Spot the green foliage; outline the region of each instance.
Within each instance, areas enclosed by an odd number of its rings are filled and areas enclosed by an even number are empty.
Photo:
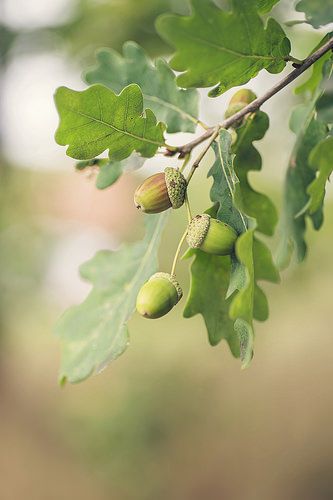
[[[307,22],[311,24],[314,28],[318,28],[321,26],[326,25],[333,22],[333,0],[302,0],[296,4],[296,10],[300,12],[304,12],[306,17]]]
[[[264,205],[260,194],[253,191],[247,180],[248,171],[252,169],[257,170],[261,168],[261,157],[252,144],[253,140],[261,138],[267,129],[268,123],[266,115],[260,112],[256,121],[251,116],[238,131],[238,139],[233,147],[240,152],[237,168],[233,159],[230,134],[225,130],[221,130],[218,143],[213,146],[216,159],[208,174],[214,178],[211,190],[211,199],[215,204],[216,217],[232,226],[240,235],[236,243],[235,253],[230,262],[229,257],[209,260],[199,249],[195,253],[195,259],[191,269],[191,287],[184,315],[190,317],[197,313],[202,313],[207,326],[210,342],[214,345],[224,337],[228,342],[234,354],[237,341],[243,366],[247,366],[252,358],[253,340],[253,318],[262,321],[268,318],[268,308],[266,296],[257,283],[258,279],[279,282],[279,277],[273,262],[269,249],[259,240],[254,235],[256,223],[245,210],[248,205],[243,202],[241,208],[238,201],[250,196],[252,200],[251,210],[260,217],[263,205],[268,209],[262,231],[272,235],[276,220],[276,211],[266,196]],[[228,310],[230,319],[234,321],[234,327],[237,337],[231,333],[230,320],[222,322],[218,327],[212,318],[212,312],[225,318]],[[251,161],[247,162],[247,151]],[[237,176],[241,173],[242,183]]]
[[[82,381],[95,371],[99,371],[105,367],[107,363],[121,355],[128,345],[128,330],[126,324],[134,311],[137,294],[141,286],[157,268],[157,254],[162,232],[166,222],[167,214],[161,215],[152,215],[146,218],[146,235],[142,241],[129,245],[125,245],[116,252],[108,251],[100,251],[89,261],[82,266],[80,270],[82,277],[93,284],[93,289],[83,303],[72,307],[63,314],[56,326],[56,334],[61,338],[62,350],[62,356],[60,372],[60,380],[63,384],[67,380],[73,383]]]
[[[85,73],[85,79],[89,84],[100,83],[110,88],[118,94],[124,87],[132,83],[138,84],[143,94],[144,107],[152,109],[158,119],[166,124],[168,133],[181,132],[194,132],[197,124],[198,108],[198,92],[193,89],[189,90],[179,89],[176,84],[174,73],[163,59],[157,59],[154,66],[140,46],[133,42],[125,42],[123,49],[123,56],[111,49],[102,49],[96,53],[97,65]]]
[[[80,160],[76,169],[98,168],[96,185],[100,190],[110,186],[126,171],[142,166],[145,158],[153,157],[162,146],[167,154],[184,160],[182,172],[191,164],[185,185],[189,190],[189,181],[211,144],[216,158],[207,175],[213,179],[209,197],[214,205],[206,212],[232,227],[238,236],[233,249],[234,233],[229,256],[218,256],[204,253],[204,248],[186,251],[185,257],[192,257],[190,289],[184,312],[185,319],[201,313],[206,326],[210,345],[217,345],[222,339],[226,340],[234,356],[241,358],[243,368],[248,366],[254,354],[254,322],[267,320],[269,313],[268,302],[260,281],[279,282],[279,275],[270,250],[260,235],[273,236],[278,219],[276,208],[266,195],[255,190],[250,179],[251,173],[261,171],[262,159],[254,144],[263,138],[269,126],[268,114],[258,110],[234,120],[232,135],[226,130],[213,126],[201,138],[179,148],[165,144],[163,132],[194,132],[197,124],[207,127],[198,119],[198,91],[190,87],[214,87],[208,95],[217,96],[232,87],[244,84],[264,69],[272,73],[282,71],[289,56],[290,44],[278,23],[271,18],[264,24],[260,16],[270,11],[279,0],[192,0],[191,16],[165,14],[157,20],[157,27],[163,38],[176,49],[169,65],[181,73],[178,78],[162,58],[153,63],[135,42],[126,42],[121,55],[113,50],[103,49],[97,53],[97,64],[85,74],[89,89],[77,92],[61,86],[54,99],[61,119],[55,138],[60,145],[68,145],[67,154]],[[83,303],[68,310],[58,322],[57,331],[62,343],[61,381],[77,382],[100,370],[124,351],[128,343],[127,322],[134,310],[137,296],[142,286],[157,270],[157,254],[166,215],[150,215],[146,218],[147,230],[143,241],[123,246],[118,252],[102,251],[80,269],[82,276],[94,286]],[[318,230],[323,222],[323,206],[326,184],[333,169],[333,138],[332,59],[329,51],[313,64],[311,76],[295,90],[305,102],[293,111],[289,127],[297,135],[286,175],[285,194],[278,261],[281,268],[287,263],[294,248],[300,261],[306,254],[305,231],[308,218]],[[315,27],[329,20],[328,3],[317,12],[316,1],[302,0],[297,6]],[[171,297],[175,298],[176,266],[182,243],[189,236],[187,228],[178,246],[170,275]],[[197,160],[192,163],[191,153],[200,141],[211,140]],[[171,193],[162,177],[159,194],[168,202],[162,208],[169,207]],[[149,312],[152,318],[169,311],[171,303],[163,302],[163,309]],[[156,289],[147,285],[154,307]],[[330,32],[313,51],[329,40]],[[108,149],[109,158],[96,158]],[[238,110],[245,104],[235,100],[238,106],[230,109]]]
[[[312,97],[309,103],[300,105],[293,111],[290,122],[290,127],[296,136],[295,145],[289,161],[285,183],[284,203],[280,231],[281,235],[278,253],[278,263],[280,268],[286,267],[289,263],[295,249],[298,261],[302,261],[306,257],[307,248],[305,237],[307,217],[309,218],[317,231],[323,223],[323,215],[322,206],[312,205],[317,206],[316,210],[309,211],[309,196],[308,189],[316,177],[315,171],[310,164],[310,156],[313,148],[327,136],[328,132],[327,124],[318,118],[317,107],[318,102],[325,94],[325,89],[332,76],[332,61],[331,59],[322,66],[322,78],[317,88],[312,90]],[[308,90],[307,86],[303,84],[303,90]],[[309,88],[313,88],[311,83]]]
[[[263,13],[261,14],[267,13],[280,1],[278,0],[256,0],[255,2],[259,13]]]
[[[272,236],[278,219],[276,208],[267,196],[254,190],[249,181],[248,176],[250,171],[260,171],[262,167],[262,162],[260,154],[252,143],[263,138],[269,126],[269,120],[267,114],[259,110],[257,113],[251,115],[242,126],[237,129],[237,139],[231,151],[235,154],[234,164],[234,168],[239,181],[236,187],[236,191],[237,203],[241,210],[249,216],[256,219],[257,226],[257,230],[265,235]]]
[[[315,213],[322,205],[324,200],[326,184],[333,170],[333,137],[331,136],[325,140],[316,145],[311,152],[309,159],[310,166],[318,171],[317,176],[307,188],[307,192],[310,197],[308,208],[310,214]]]
[[[184,73],[177,77],[177,83],[182,87],[209,87],[219,84],[208,94],[213,97],[221,94],[233,86],[245,84],[263,68],[274,74],[282,71],[285,65],[284,58],[289,54],[290,44],[279,24],[274,19],[269,19],[266,28],[257,13],[254,5],[246,0],[233,0],[234,11],[230,12],[221,10],[208,0],[192,0],[193,14],[189,17],[177,16],[170,14],[159,17],[157,21],[157,28],[162,37],[171,45],[176,48],[176,52],[171,61],[171,68]]]
[[[237,357],[239,356],[239,344],[234,332],[233,322],[229,317],[229,313],[230,299],[226,301],[226,296],[230,271],[230,258],[227,256],[219,256],[208,254],[200,250],[193,250],[190,255],[196,255],[191,267],[191,280],[190,291],[184,311],[184,318],[190,318],[197,314],[202,314],[207,329],[209,341],[212,346],[217,345],[223,338],[226,339],[233,354]]]
[[[163,133],[165,128],[161,122],[157,124],[156,119],[151,110],[147,109],[143,117],[143,97],[140,89],[135,83],[124,88],[118,96],[111,90],[101,85],[94,85],[83,91],[76,91],[60,86],[55,95],[55,100],[60,118],[60,123],[55,136],[58,144],[63,145],[70,145],[67,149],[67,156],[81,160],[93,158],[108,149],[110,159],[115,160],[121,160],[128,157],[135,150],[145,157],[152,157],[156,152],[157,148],[164,145]]]

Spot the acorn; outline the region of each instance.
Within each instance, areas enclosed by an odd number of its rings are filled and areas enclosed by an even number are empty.
[[[221,221],[211,217],[210,215],[203,213],[205,214],[198,215],[193,218],[188,227],[187,240],[188,245],[192,248],[199,248],[207,253],[217,255],[228,255],[232,253],[237,237],[237,233],[228,225]]]
[[[186,179],[180,171],[171,167],[167,167],[163,172],[155,174],[147,178],[135,191],[134,200],[136,207],[146,213],[157,213],[162,212],[171,207],[175,209],[180,208],[183,204],[185,199],[187,184]]]
[[[159,272],[150,277],[150,278],[141,288],[138,294],[136,304],[136,308],[139,314],[148,319],[156,319],[165,315],[178,303],[182,296],[182,289],[174,276],[167,273]]]
[[[236,92],[233,96],[230,101],[227,109],[225,113],[225,118],[229,118],[241,110],[246,106],[256,99],[256,95],[251,90],[247,89],[241,89]],[[244,123],[244,117],[235,123],[233,127],[238,127]]]

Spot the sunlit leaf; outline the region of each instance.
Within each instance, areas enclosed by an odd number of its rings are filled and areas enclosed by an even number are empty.
[[[90,293],[83,303],[72,307],[65,312],[56,325],[56,334],[61,338],[62,350],[62,356],[60,372],[60,380],[74,383],[82,381],[94,372],[98,372],[110,362],[122,354],[128,345],[128,331],[126,323],[134,311],[137,293],[142,285],[157,269],[157,254],[162,232],[167,218],[167,214],[161,215],[151,215],[146,218],[146,236],[142,241],[129,245],[124,245],[116,252],[104,250],[99,252],[80,268],[82,277],[92,283],[93,287]]]
[[[274,19],[269,19],[266,28],[257,12],[255,5],[247,0],[233,0],[233,11],[223,11],[209,0],[192,0],[193,12],[191,16],[162,15],[157,21],[157,28],[161,36],[177,50],[170,63],[172,68],[183,73],[177,79],[178,86],[187,88],[194,87],[209,87],[219,84],[210,92],[211,96],[220,95],[231,87],[244,84],[259,73],[262,68],[274,74],[282,71],[285,65],[285,57],[289,54],[290,44],[279,24]]]
[[[158,120],[166,123],[168,132],[194,132],[197,124],[198,108],[198,92],[193,89],[187,90],[181,89],[176,85],[174,73],[163,59],[159,59],[153,64],[141,47],[134,42],[125,42],[123,49],[123,56],[111,49],[101,49],[96,53],[97,65],[85,73],[85,79],[89,84],[100,83],[111,88],[114,92],[118,93],[126,86],[132,83],[138,84],[143,94],[144,108],[150,108],[155,114]]]
[[[83,91],[76,91],[63,87],[59,87],[54,97],[60,118],[60,123],[55,135],[58,145],[68,145],[67,155],[77,159],[88,159],[97,156],[108,149],[111,160],[121,160],[128,157],[134,150],[146,157],[152,157],[160,146],[164,146],[164,124],[156,122],[156,118],[151,110],[147,109],[143,116],[143,97],[140,89],[135,83],[126,87],[118,96],[111,90],[101,85],[94,85]]]

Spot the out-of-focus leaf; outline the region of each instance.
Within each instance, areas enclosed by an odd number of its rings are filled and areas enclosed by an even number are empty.
[[[317,93],[322,83],[323,79],[323,75],[327,75],[330,71],[330,61],[332,57],[329,51],[319,59],[308,70],[310,73],[310,77],[303,83],[295,88],[295,94],[300,94],[308,92],[312,96]],[[330,39],[333,35],[333,33],[327,33],[322,39],[318,45],[313,49],[312,53],[316,51]],[[324,65],[327,65],[325,70]]]
[[[269,19],[266,28],[257,12],[255,5],[247,0],[233,0],[233,11],[224,11],[220,9],[209,0],[192,0],[193,12],[191,16],[179,16],[168,14],[160,16],[157,21],[157,28],[161,36],[177,50],[170,63],[172,68],[184,73],[177,77],[177,82],[180,87],[209,87],[219,84],[208,94],[213,97],[221,94],[233,86],[242,85],[258,74],[262,68],[274,74],[282,71],[286,64],[284,58],[290,53],[290,43],[279,24],[274,19]]]
[[[158,59],[154,65],[141,47],[134,42],[126,42],[123,47],[123,56],[111,49],[101,49],[96,53],[97,65],[85,73],[85,79],[89,84],[100,83],[110,88],[118,94],[124,87],[132,83],[138,84],[143,94],[144,107],[152,109],[158,120],[166,123],[168,132],[194,132],[197,124],[198,108],[198,92],[194,89],[185,90],[178,87],[175,81],[175,75],[163,59]]]
[[[277,257],[279,268],[285,268],[289,263],[294,250],[295,250],[298,261],[302,261],[306,255],[307,247],[305,239],[306,225],[306,220],[309,216],[315,229],[319,230],[323,222],[323,216],[322,205],[314,211],[309,212],[309,197],[308,188],[317,175],[309,163],[309,159],[312,149],[328,135],[328,128],[326,123],[318,119],[318,115],[316,107],[319,99],[323,96],[332,76],[332,58],[323,65],[323,74],[321,82],[313,94],[310,102],[299,106],[293,111],[290,122],[290,127],[296,136],[295,145],[289,163],[286,176],[283,211],[280,228],[281,237]]]
[[[67,155],[77,159],[89,159],[97,156],[108,149],[110,159],[115,160],[121,160],[128,157],[134,150],[146,157],[152,157],[160,146],[164,146],[164,124],[156,122],[156,118],[151,110],[147,109],[143,117],[143,98],[140,88],[135,84],[130,84],[118,96],[111,90],[101,85],[94,85],[83,91],[76,91],[63,87],[59,87],[54,97],[60,118],[60,123],[55,135],[58,145],[68,145]]]
[[[100,251],[89,261],[81,267],[81,276],[92,283],[93,289],[83,303],[72,307],[65,312],[56,325],[56,334],[61,338],[62,348],[62,356],[60,372],[60,381],[79,382],[91,375],[94,371],[98,372],[110,362],[122,354],[128,345],[128,332],[126,323],[134,311],[137,293],[142,285],[157,269],[157,254],[162,232],[167,218],[167,214],[151,215],[146,218],[146,236],[142,241],[129,245],[125,245],[115,252],[109,251]]]
[[[260,111],[250,116],[249,116],[243,125],[237,129],[237,139],[231,150],[235,155],[234,164],[234,168],[239,181],[236,188],[237,205],[241,211],[251,217],[256,219],[257,227],[257,231],[261,232],[269,236],[273,235],[278,218],[275,207],[269,198],[265,195],[254,190],[249,182],[248,175],[250,171],[260,171],[262,167],[261,156],[253,144],[254,141],[262,140],[269,126],[269,120],[266,113]]]
[[[333,0],[302,0],[296,4],[296,10],[299,12],[304,12],[306,17],[307,22],[315,28],[319,28],[321,26],[326,25],[333,22]]]
[[[273,7],[280,1],[278,0],[255,0],[256,5],[258,10],[258,12],[262,13],[262,14],[270,12]]]
[[[104,165],[102,165],[96,179],[96,187],[99,189],[104,189],[114,184],[119,178],[123,172],[123,166],[122,162],[108,162]]]
[[[311,152],[309,160],[310,166],[318,171],[317,176],[308,187],[307,192],[310,197],[308,211],[309,209],[310,214],[314,213],[322,206],[325,195],[325,190],[326,184],[333,170],[333,137],[331,136],[319,143]]]

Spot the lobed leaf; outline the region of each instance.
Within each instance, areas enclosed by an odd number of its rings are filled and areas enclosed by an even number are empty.
[[[326,184],[333,170],[333,137],[331,136],[325,140],[316,145],[311,152],[309,159],[309,165],[318,171],[317,176],[307,188],[307,192],[310,197],[308,208],[309,213],[312,214],[316,212],[322,205],[324,200]]]
[[[124,245],[117,252],[107,251],[100,251],[80,269],[82,277],[92,283],[93,287],[90,293],[83,303],[72,307],[65,312],[56,325],[56,334],[61,338],[62,348],[62,356],[60,372],[60,380],[63,384],[67,380],[73,383],[81,381],[104,368],[108,363],[121,355],[127,347],[129,339],[128,335],[127,322],[134,311],[137,294],[142,285],[157,269],[157,254],[162,232],[166,222],[167,214],[161,215],[151,215],[146,218],[146,234],[143,240],[130,245]]]
[[[61,145],[68,145],[67,155],[74,158],[83,160],[93,158],[108,149],[110,159],[119,161],[128,157],[135,151],[148,158],[154,156],[158,147],[164,146],[164,124],[156,122],[155,114],[147,108],[143,116],[143,98],[140,88],[135,84],[127,86],[118,96],[111,90],[101,85],[94,85],[83,91],[76,91],[63,87],[58,88],[55,95],[55,100],[60,119],[60,123],[55,136],[57,143]]]
[[[300,105],[293,111],[290,122],[290,127],[296,136],[295,146],[291,155],[286,175],[283,210],[280,231],[281,235],[277,258],[280,269],[286,267],[289,263],[292,255],[295,250],[298,261],[302,261],[306,257],[307,248],[305,237],[307,218],[311,221],[317,231],[323,224],[323,215],[322,204],[313,210],[309,210],[309,196],[308,189],[316,177],[315,171],[310,164],[310,156],[313,149],[328,136],[328,124],[319,119],[317,109],[318,102],[325,96],[328,81],[332,81],[332,58],[322,67],[323,73],[321,81],[316,90],[312,90],[312,97],[309,103]]]
[[[97,65],[85,73],[85,78],[88,84],[100,83],[110,88],[117,93],[132,82],[139,85],[143,94],[144,106],[152,109],[158,119],[166,124],[168,133],[181,132],[194,132],[198,121],[198,92],[193,89],[187,90],[179,89],[175,81],[175,75],[166,62],[162,59],[157,59],[154,66],[141,47],[134,42],[126,42],[123,47],[123,56],[111,49],[101,49],[96,53]]]
[[[239,234],[236,244],[235,253],[231,258],[207,256],[199,250],[194,251],[195,259],[191,268],[191,288],[184,314],[186,318],[198,313],[202,314],[205,320],[210,341],[214,345],[223,338],[227,340],[233,353],[241,357],[243,367],[247,366],[252,357],[254,335],[253,328],[253,320],[265,321],[268,316],[268,305],[266,297],[257,282],[263,280],[279,282],[279,275],[274,264],[270,251],[264,243],[255,237],[256,221],[241,210],[246,207],[259,215],[262,205],[260,197],[252,196],[250,186],[246,178],[250,169],[257,170],[261,168],[261,157],[253,146],[252,141],[261,138],[267,129],[268,123],[264,118],[265,114],[261,113],[257,121],[251,119],[249,128],[245,125],[238,130],[238,139],[233,147],[241,153],[238,159],[238,171],[235,168],[237,154],[234,162],[230,134],[225,130],[221,130],[217,143],[213,145],[216,159],[208,174],[214,178],[211,190],[211,200],[215,203],[213,215],[232,226]],[[244,203],[241,209],[238,200],[242,200],[248,193],[253,202],[253,208],[250,202]],[[222,319],[217,325],[212,318],[213,313]],[[272,222],[274,227],[276,220],[276,214],[274,209]],[[248,163],[247,150],[252,160]],[[238,172],[243,176],[239,183]]]
[[[231,150],[235,154],[234,165],[234,169],[239,181],[236,187],[236,191],[237,205],[243,213],[256,220],[257,227],[257,231],[269,236],[273,235],[278,218],[277,211],[271,200],[265,195],[254,190],[250,183],[248,176],[250,171],[260,171],[262,167],[262,161],[258,150],[254,147],[253,142],[263,138],[269,126],[269,120],[267,114],[261,111],[259,111],[247,118],[242,126],[237,129],[237,139]]]
[[[177,82],[180,87],[209,87],[219,84],[208,94],[213,97],[221,94],[232,87],[244,84],[257,75],[260,70],[265,69],[272,73],[277,73],[283,70],[286,63],[284,59],[290,53],[290,43],[279,24],[274,19],[269,19],[266,28],[256,10],[256,4],[247,0],[233,0],[233,11],[229,12],[220,9],[209,0],[192,0],[193,12],[191,16],[180,16],[169,14],[160,16],[157,21],[157,29],[161,36],[177,50],[170,63],[172,68],[183,73],[177,77]]]
[[[190,318],[197,314],[201,314],[204,319],[208,334],[209,341],[212,346],[217,345],[223,338],[228,342],[230,349],[234,356],[239,357],[239,342],[237,336],[235,335],[233,322],[229,317],[229,311],[230,299],[226,301],[226,295],[230,273],[230,258],[226,256],[217,256],[208,254],[199,250],[194,250],[193,253],[195,257],[191,267],[191,281],[189,294],[183,314],[185,318]]]
[[[302,0],[297,3],[296,8],[297,12],[304,12],[306,17],[306,21],[310,24],[315,28],[319,28],[321,26],[326,25],[333,22],[333,0]]]

